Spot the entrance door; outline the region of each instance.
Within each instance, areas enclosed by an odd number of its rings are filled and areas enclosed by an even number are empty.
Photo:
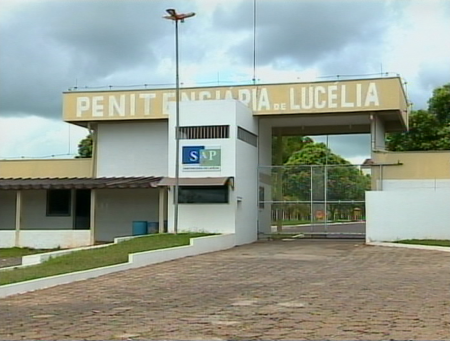
[[[91,190],[87,189],[80,190],[75,190],[75,204],[74,225],[74,229],[90,229],[90,220],[91,198]]]

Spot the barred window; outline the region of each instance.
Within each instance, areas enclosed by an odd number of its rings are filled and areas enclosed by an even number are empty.
[[[197,126],[181,127],[179,128],[180,134],[180,139],[222,139],[229,138],[229,125],[220,125],[218,126]]]
[[[241,140],[254,146],[257,147],[257,135],[254,134],[244,129],[245,128],[238,127],[237,137]]]
[[[71,208],[71,189],[57,189],[55,190],[47,190],[47,216],[70,216]]]

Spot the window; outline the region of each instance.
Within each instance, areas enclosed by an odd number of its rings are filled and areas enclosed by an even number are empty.
[[[180,134],[180,139],[222,139],[229,138],[229,125],[221,125],[219,126],[197,126],[181,127],[179,128]]]
[[[254,134],[250,132],[243,128],[239,127],[238,128],[237,135],[238,139],[239,139],[256,147],[257,145],[257,135]]]
[[[71,190],[67,189],[59,190],[47,190],[47,216],[70,216],[71,209]]]
[[[223,186],[179,186],[179,203],[183,203],[187,204],[194,203],[198,204],[211,203],[229,203],[229,188],[227,184]]]

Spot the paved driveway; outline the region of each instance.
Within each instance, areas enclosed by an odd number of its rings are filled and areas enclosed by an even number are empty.
[[[351,223],[331,223],[326,226],[322,223],[318,223],[311,225],[307,224],[303,225],[289,225],[283,227],[283,233],[322,233],[326,232],[336,234],[359,234],[364,235],[366,230],[366,222],[353,222]],[[272,232],[274,233],[278,232],[276,226],[272,227]]]
[[[174,261],[8,298],[0,300],[0,339],[218,339],[401,339],[450,339],[450,254],[430,251],[364,246],[356,241],[299,240],[258,243],[221,252]]]

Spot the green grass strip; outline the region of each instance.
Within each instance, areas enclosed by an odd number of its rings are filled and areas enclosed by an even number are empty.
[[[190,244],[190,239],[193,238],[211,235],[204,233],[181,233],[176,235],[170,234],[158,234],[136,238],[113,245],[95,249],[76,251],[69,254],[53,258],[43,263],[28,267],[0,271],[0,285],[15,283],[40,278],[80,271],[124,263],[128,262],[128,254],[133,253],[182,246]]]
[[[395,243],[410,244],[424,245],[433,246],[439,246],[450,247],[450,240],[441,240],[423,239],[413,239],[409,240],[405,240],[395,241]]]

